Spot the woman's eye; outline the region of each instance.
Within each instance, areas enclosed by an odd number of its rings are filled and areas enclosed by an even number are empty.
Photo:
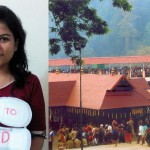
[[[6,37],[0,37],[0,42],[2,43],[3,42],[4,43],[8,41],[10,39]]]

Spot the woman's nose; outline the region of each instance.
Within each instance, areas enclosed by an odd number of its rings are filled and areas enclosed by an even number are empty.
[[[3,48],[0,42],[0,54],[4,53],[3,52]]]

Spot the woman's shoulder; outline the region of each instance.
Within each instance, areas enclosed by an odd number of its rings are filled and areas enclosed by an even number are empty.
[[[37,75],[31,73],[31,74],[28,75],[26,79],[27,82],[32,82],[39,81],[39,77],[38,79]]]
[[[42,84],[41,83],[37,75],[33,74],[30,74],[26,77],[25,86],[36,87],[34,86],[38,87]]]

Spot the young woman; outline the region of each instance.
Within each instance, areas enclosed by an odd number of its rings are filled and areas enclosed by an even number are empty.
[[[46,126],[45,123],[45,107],[43,95],[41,87],[39,80],[36,75],[32,74],[28,69],[28,64],[25,50],[24,45],[25,47],[26,34],[23,28],[20,20],[16,15],[15,13],[5,6],[0,6],[0,97],[15,97],[25,101],[26,102],[30,105],[32,112],[32,119],[30,123],[27,128],[28,128],[31,133],[32,137],[31,148],[30,150],[41,150],[43,146],[45,135]],[[0,128],[1,127],[5,125],[0,124]]]

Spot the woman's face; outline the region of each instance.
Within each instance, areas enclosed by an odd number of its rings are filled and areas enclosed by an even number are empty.
[[[19,43],[15,42],[13,34],[10,30],[5,23],[1,22],[0,23],[0,69],[4,68],[7,69],[5,68],[9,69],[8,68],[9,63],[13,56],[15,51],[17,50],[17,46],[18,44]]]

